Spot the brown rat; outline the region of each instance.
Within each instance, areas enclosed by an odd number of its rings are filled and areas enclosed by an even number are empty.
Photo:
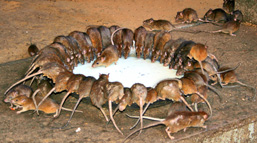
[[[190,51],[192,48],[196,43],[192,41],[183,41],[182,39],[182,43],[179,46],[175,51],[173,55],[172,59],[169,66],[170,69],[178,69],[179,66],[184,66],[185,62],[187,62],[188,58],[188,56],[187,56],[190,52]]]
[[[153,18],[149,18],[151,19],[148,19],[144,21],[143,22],[143,26],[151,31],[156,30],[161,30],[170,31],[174,29],[175,28],[174,25],[170,24],[172,23],[166,20],[154,20]]]
[[[122,34],[122,30],[116,30],[120,28],[119,26],[114,25],[109,28],[111,33],[111,39],[112,45],[116,45],[117,46],[118,54],[119,58],[121,58],[123,50]]]
[[[238,31],[240,27],[241,21],[237,20],[236,21],[232,20],[231,20],[227,22],[223,25],[221,30],[213,31],[210,33],[218,33],[220,32],[228,34],[231,36],[237,36],[234,34],[232,34]]]
[[[111,46],[111,33],[109,29],[110,28],[108,28],[105,26],[99,26],[98,29],[100,33],[101,36],[103,49],[107,48],[110,44]]]
[[[184,77],[180,79],[182,82],[182,90],[184,95],[196,94],[202,98],[204,100],[208,106],[210,110],[210,118],[212,115],[212,108],[210,104],[206,98],[198,91],[197,85],[192,79],[185,77]]]
[[[134,131],[126,137],[124,141],[126,140],[132,135],[138,131],[143,129],[158,125],[163,124],[167,127],[165,131],[171,140],[175,139],[174,137],[169,134],[174,133],[175,133],[183,129],[185,131],[187,127],[198,127],[207,128],[207,126],[203,124],[205,123],[205,122],[208,118],[208,114],[203,111],[199,112],[183,111],[178,111],[171,114],[164,119],[161,119],[149,117],[144,116],[144,119],[148,119],[157,121],[159,122],[153,123],[151,124],[139,129]],[[130,116],[129,117],[134,118],[138,118],[140,117],[134,116]]]
[[[26,96],[22,95],[11,100],[11,102],[15,105],[19,105],[17,106],[22,107],[22,110],[18,111],[17,110],[17,114],[19,114],[23,112],[25,112],[29,110],[35,110],[36,108],[32,99]],[[47,114],[57,113],[58,111],[59,105],[53,100],[49,98],[47,98],[39,108],[39,110],[45,112]],[[40,96],[36,96],[36,101],[38,104],[40,100],[41,102],[42,97]],[[72,111],[71,109],[64,108],[62,107],[63,110]],[[75,111],[78,112],[83,112],[81,111]]]
[[[91,40],[93,46],[93,50],[96,56],[99,57],[103,48],[102,46],[102,42],[101,35],[98,29],[94,27],[89,27],[91,28],[88,28],[86,33],[88,34]]]
[[[123,45],[124,47],[123,48],[124,52],[123,50],[124,54],[124,58],[127,59],[130,53],[130,50],[133,46],[133,31],[129,29],[125,28],[126,29],[122,29]]]
[[[92,48],[93,46],[89,36],[88,37],[87,33],[82,32],[78,31],[74,31],[70,33],[69,36],[73,37],[78,43],[82,51],[82,54],[87,62],[90,63],[91,59],[93,59],[93,55]]]
[[[185,39],[181,38],[179,38],[175,40],[171,40],[166,43],[164,47],[166,54],[166,56],[163,63],[164,66],[168,66],[173,58],[176,50],[177,50],[181,43],[185,41]]]
[[[153,47],[154,39],[155,34],[153,32],[149,32],[149,30],[146,35],[144,46],[143,53],[144,60],[149,57],[149,56],[151,53]]]
[[[229,87],[228,84],[238,83],[239,84],[243,86],[245,86],[251,88],[254,92],[254,101],[256,97],[256,88],[254,87],[241,82],[238,80],[235,70],[230,70],[230,71],[223,73],[220,74],[221,80],[221,84],[222,82],[223,87]],[[224,71],[232,68],[228,67],[224,67],[226,66],[219,68],[219,71]]]
[[[108,82],[105,87],[106,89],[106,93],[108,98],[109,108],[110,118],[113,123],[115,127],[118,131],[120,133],[123,135],[123,134],[116,124],[116,123],[113,117],[112,104],[113,101],[117,102],[122,99],[122,98],[124,95],[124,89],[123,85],[119,82]]]
[[[182,11],[177,12],[177,14],[175,18],[176,23],[177,22],[188,23],[197,22],[199,19],[197,13],[194,9],[190,8],[186,8]]]
[[[93,105],[100,109],[106,120],[108,123],[108,119],[109,120],[104,111],[102,108],[102,105],[106,103],[108,100],[105,89],[106,84],[110,81],[108,80],[109,76],[109,73],[108,75],[104,74],[100,74],[99,78],[95,81],[94,82],[91,89],[90,96],[91,101]]]
[[[113,63],[115,63],[116,64],[119,58],[118,56],[118,52],[116,47],[112,45],[109,46],[105,49],[103,51],[100,56],[96,59],[92,65],[93,68],[101,66],[103,66],[107,67]]]
[[[187,56],[191,59],[193,58],[194,59],[199,62],[199,63],[201,67],[202,73],[205,73],[203,72],[202,61],[203,61],[207,58],[208,54],[207,50],[207,46],[200,43],[195,43],[197,44],[193,45],[188,55]]]
[[[4,101],[6,103],[10,102],[11,103],[11,100],[18,96],[25,95],[23,96],[31,97],[33,91],[31,87],[30,87],[26,85],[22,84],[20,85],[19,85],[15,87],[8,92],[7,93],[5,98]],[[11,108],[13,107],[12,103],[10,107]]]
[[[208,76],[207,73],[202,73],[202,71],[200,72],[196,70],[194,71],[188,71],[184,73],[184,77],[182,78],[187,78],[192,80],[193,81],[195,86],[207,86],[209,88],[219,96],[220,102],[221,100],[221,96],[222,94],[215,89],[215,88],[211,86],[206,82],[208,82],[208,78],[207,80]],[[191,83],[190,85],[192,85]],[[192,89],[193,91],[193,88]]]
[[[145,99],[145,101],[147,104],[144,109],[142,114],[144,115],[144,114],[149,106],[151,104],[152,104],[158,100],[158,98],[156,90],[153,88],[149,87],[148,89],[147,87],[147,95]],[[132,129],[139,123],[140,119],[136,120],[138,121],[129,129]]]
[[[139,83],[136,83],[132,85],[131,89],[132,95],[134,102],[136,102],[137,106],[138,104],[140,108],[140,114],[141,128],[143,128],[143,118],[142,120],[143,112],[143,106],[145,103],[145,99],[147,96],[147,89],[144,85]]]
[[[180,101],[182,100],[188,108],[192,111],[194,110],[190,107],[190,106],[186,101],[182,95],[181,88],[182,90],[182,84],[181,80],[177,79],[171,79],[169,80],[165,80],[161,81],[156,85],[155,89],[158,95],[158,99],[163,99],[161,100],[169,99],[173,101]]]
[[[62,128],[66,127],[68,125],[72,118],[74,113],[80,102],[83,98],[89,97],[91,90],[93,84],[96,79],[93,77],[89,76],[83,79],[82,80],[80,83],[78,90],[79,99],[78,100],[75,106],[74,107],[69,119],[67,122]]]
[[[73,55],[69,55],[69,53],[67,51],[66,47],[62,44],[57,42],[53,42],[53,43],[49,45],[49,47],[53,48],[59,51],[60,53],[64,58],[64,63],[67,65],[68,69],[68,70],[72,71],[74,68],[74,64],[71,62],[73,62],[70,57]]]
[[[228,13],[230,13],[234,11],[235,5],[235,0],[224,0],[223,5],[223,9]]]
[[[207,22],[211,21],[216,22],[226,22],[228,19],[228,17],[226,13],[223,9],[219,8],[213,10],[211,9],[210,9],[206,12],[204,16],[204,20]]]
[[[72,74],[67,82],[67,89],[66,87],[67,92],[64,96],[60,104],[60,105],[59,109],[57,113],[54,117],[58,117],[59,116],[63,105],[66,99],[70,94],[74,92],[74,93],[78,93],[78,91],[80,84],[81,81],[86,78],[84,75],[80,74],[73,74],[73,76]]]
[[[137,58],[140,58],[143,50],[146,37],[147,32],[145,28],[142,26],[138,27],[136,30],[135,28],[134,34],[135,46],[136,50],[136,54]]]
[[[153,48],[152,53],[151,62],[156,62],[154,61],[158,60],[159,57],[163,57],[162,56],[164,53],[164,47],[165,43],[171,39],[172,37],[170,33],[168,32],[163,32],[165,33],[161,34],[161,37],[156,41],[157,43],[156,47]],[[160,61],[161,64],[163,62],[163,58],[161,58]]]

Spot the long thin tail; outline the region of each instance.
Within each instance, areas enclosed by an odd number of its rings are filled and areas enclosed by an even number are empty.
[[[144,109],[142,114],[143,116],[149,106],[150,104],[150,102],[149,102]],[[140,119],[139,117],[137,121],[130,129],[133,129],[135,127],[137,127],[135,126],[139,123]]]
[[[112,34],[111,37],[111,41],[112,45],[114,45],[113,38],[114,34],[118,31],[123,29],[127,29],[125,28],[120,28],[116,29]]]
[[[39,72],[32,74],[18,81],[11,86],[5,91],[4,95],[6,95],[7,92],[15,86],[28,79],[32,77],[37,75],[42,74],[42,71],[39,71]]]
[[[154,118],[155,117],[142,116],[143,119],[153,120],[156,121],[160,121],[161,122],[165,120],[166,119]],[[128,115],[126,112],[126,116],[128,116],[130,118],[134,118],[138,119],[141,117],[139,116],[134,116]]]
[[[163,124],[163,122],[155,122],[157,123],[150,124],[142,128],[140,128],[136,130],[131,133],[125,138],[123,142],[124,142],[131,136],[135,133],[141,130],[151,127],[158,125]]]

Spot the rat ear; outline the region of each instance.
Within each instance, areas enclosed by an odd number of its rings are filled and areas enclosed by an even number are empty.
[[[101,59],[102,63],[105,59],[105,56],[102,56]]]
[[[183,13],[181,12],[179,12],[180,16],[183,16]]]

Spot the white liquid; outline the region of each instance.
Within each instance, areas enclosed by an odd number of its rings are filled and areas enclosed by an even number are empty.
[[[144,60],[143,58],[138,59],[135,55],[135,50],[131,50],[131,53],[127,59],[121,58],[118,61],[116,66],[114,63],[112,64],[106,68],[104,67],[100,67],[92,68],[92,65],[93,61],[90,63],[86,63],[83,65],[79,64],[77,68],[76,66],[73,71],[74,74],[82,74],[86,76],[92,76],[96,78],[97,79],[99,78],[99,74],[110,74],[109,77],[109,81],[112,82],[117,81],[122,83],[124,87],[130,87],[135,83],[139,83],[143,84],[147,87],[154,87],[161,81],[167,79],[175,78],[179,78],[182,76],[176,76],[176,70],[172,70],[167,67],[169,66],[165,67],[157,61],[155,63],[151,63],[151,60],[149,59]]]

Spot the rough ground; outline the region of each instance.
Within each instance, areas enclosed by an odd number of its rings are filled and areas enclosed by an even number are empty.
[[[117,25],[134,29],[142,24],[142,21],[151,17],[158,19],[167,19],[174,23],[174,19],[176,12],[184,8],[189,7],[196,9],[200,18],[210,8],[214,8],[221,7],[222,3],[221,0],[216,1],[200,0],[191,1],[189,0],[161,0],[157,1],[137,0],[120,1],[116,0],[105,1],[103,0],[85,0],[63,1],[59,0],[53,1],[40,0],[34,1],[30,0],[24,1],[20,1],[0,0],[0,39],[1,43],[0,52],[0,63],[4,63],[0,65],[0,73],[1,77],[0,86],[0,90],[1,96],[11,84],[20,79],[28,68],[31,59],[20,60],[13,62],[5,63],[6,62],[28,57],[27,48],[32,37],[32,43],[36,43],[41,49],[52,41],[56,35],[65,35],[74,30],[84,31],[88,25],[107,25],[105,26]],[[98,109],[91,105],[90,100],[86,99],[81,104],[78,109],[83,110],[84,114],[76,113],[69,127],[63,130],[52,129],[52,127],[59,127],[66,122],[71,113],[64,111],[58,119],[53,120],[51,115],[46,115],[42,113],[38,116],[31,111],[18,115],[9,109],[7,104],[0,102],[0,140],[3,142],[120,142],[125,138],[116,131],[112,124],[107,125],[101,113]],[[196,34],[180,32],[173,32],[174,38],[183,37],[186,39],[207,44],[209,52],[213,53],[218,59],[220,64],[233,67],[240,63],[242,65],[236,70],[239,80],[256,88],[257,64],[257,43],[256,39],[257,35],[257,28],[246,24],[242,24],[237,36],[233,37],[223,34],[200,33]],[[209,96],[208,99],[213,107],[213,117],[206,123],[208,127],[208,132],[198,128],[189,128],[184,134],[183,130],[176,134],[172,134],[178,139],[183,137],[188,138],[180,142],[189,142],[190,135],[195,134],[200,134],[196,137],[192,138],[194,142],[204,141],[204,137],[210,137],[214,136],[220,132],[246,124],[250,122],[256,122],[256,112],[257,108],[256,101],[250,100],[254,93],[248,88],[242,87],[227,89],[222,89],[216,85],[216,87],[222,94],[223,101],[220,103],[217,96],[211,92],[208,92]],[[165,126],[158,126],[144,131],[138,136],[134,138],[130,142],[166,142],[170,141],[165,132]],[[138,114],[138,108],[132,107],[126,110],[122,113],[116,113],[115,120],[126,136],[130,133],[129,128],[135,121],[126,117],[125,113],[136,115]],[[166,116],[169,104],[163,105],[153,104],[157,106],[148,110],[146,115],[161,118]],[[220,27],[208,24],[204,24],[190,29],[207,31],[216,30]],[[66,101],[65,107],[73,107],[76,101],[76,95]],[[51,96],[59,102],[64,93],[60,94]],[[74,131],[80,126],[81,131],[77,133]],[[206,105],[202,105],[202,109],[208,111]],[[151,123],[145,120],[145,124]],[[107,111],[106,106],[103,110]],[[3,95],[0,99],[3,100]]]

